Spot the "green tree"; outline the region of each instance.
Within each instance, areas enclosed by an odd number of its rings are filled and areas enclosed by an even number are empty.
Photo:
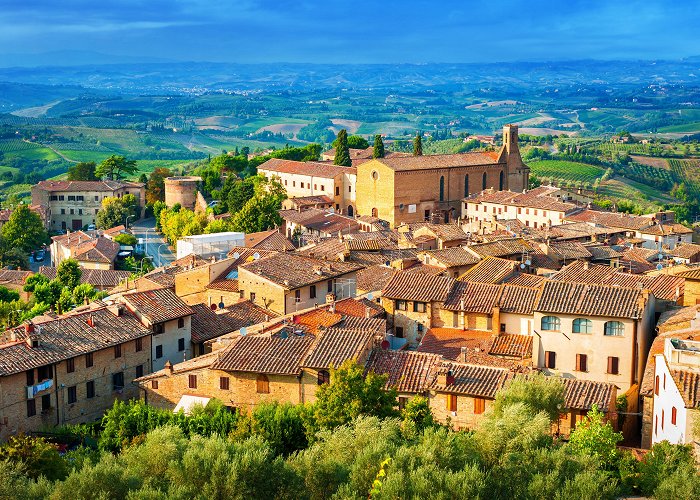
[[[338,135],[334,143],[335,147],[335,151],[334,164],[342,166],[351,166],[352,162],[350,156],[348,143],[347,132],[345,129],[341,129],[338,133]]]
[[[83,283],[85,284],[80,284],[74,288],[72,292],[73,298],[73,302],[77,305],[85,304],[90,302],[96,299],[100,293],[92,285],[88,283]]]
[[[134,175],[138,170],[135,160],[128,160],[126,157],[118,155],[112,155],[99,164],[96,168],[95,175],[99,178],[105,178],[109,180],[119,180],[123,179],[127,176]]]
[[[4,286],[0,286],[0,302],[9,302],[19,300],[19,294],[17,291],[8,289]]]
[[[30,276],[26,279],[23,288],[24,292],[34,292],[36,286],[39,285],[46,284],[50,281],[45,275],[37,273]]]
[[[25,253],[31,252],[49,239],[40,216],[29,208],[25,203],[17,206],[10,216],[8,221],[2,227],[2,237],[10,248],[15,248]]]
[[[604,422],[604,414],[594,405],[593,407],[577,426],[570,436],[569,443],[569,447],[573,452],[589,455],[600,461],[605,468],[612,468],[616,463],[620,456],[617,445],[623,438],[622,434],[614,431],[609,422]]]
[[[76,259],[69,258],[61,261],[57,267],[56,278],[61,285],[62,286],[67,288],[71,291],[80,284],[80,280],[82,275],[82,271]]]
[[[405,429],[420,433],[427,428],[436,425],[430,406],[429,400],[421,396],[414,396],[406,404],[401,413]]]
[[[541,412],[546,413],[552,423],[558,419],[565,402],[565,388],[563,383],[555,377],[549,377],[539,374],[534,374],[527,378],[520,376],[515,378],[504,388],[497,393],[494,405],[494,414],[501,416],[505,408],[516,403],[523,403],[529,407],[534,414]]]
[[[355,135],[351,135],[353,136],[348,136],[347,141],[348,147],[354,149],[366,149],[370,146],[368,142],[365,138]]]
[[[373,158],[384,158],[385,154],[385,150],[383,140],[380,134],[376,134],[374,138],[373,151]]]
[[[147,204],[152,205],[159,201],[164,201],[165,193],[165,186],[164,182],[165,178],[170,177],[174,174],[167,168],[161,167],[157,167],[151,173],[147,183],[146,184],[146,193],[145,195]]]
[[[422,141],[422,137],[420,133],[420,131],[415,137],[413,141],[413,155],[415,156],[419,156],[423,155]]]
[[[108,197],[103,199],[100,210],[98,212],[96,219],[97,227],[101,229],[109,229],[124,224],[129,215],[129,210],[125,206],[121,198],[113,197]]]
[[[283,186],[275,179],[268,179],[263,176],[252,177],[254,185],[254,194],[234,216],[230,220],[231,230],[249,233],[262,231],[270,229],[281,224],[281,220],[279,213],[283,200],[286,199],[286,192]]]
[[[395,389],[384,389],[388,377],[370,372],[365,378],[363,367],[349,359],[337,369],[331,370],[331,382],[320,387],[317,392],[317,400],[314,407],[314,416],[317,425],[322,428],[333,428],[347,423],[361,415],[376,416],[382,418],[396,416],[397,412],[395,408],[397,395]]]
[[[132,246],[136,246],[138,239],[132,234],[126,233],[122,233],[113,237],[113,241],[121,245]]]
[[[93,181],[98,180],[96,173],[96,166],[95,162],[80,162],[68,167],[67,179],[73,181]]]
[[[22,464],[27,475],[31,478],[35,479],[42,475],[52,480],[63,479],[66,475],[68,471],[65,463],[61,457],[56,446],[39,437],[31,437],[22,434],[9,437],[7,442],[0,447],[0,459]]]

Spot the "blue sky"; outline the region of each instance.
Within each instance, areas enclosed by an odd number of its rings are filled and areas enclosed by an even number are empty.
[[[56,51],[94,51],[108,54],[178,60],[244,62],[355,62],[359,63],[533,61],[591,58],[596,59],[673,59],[700,54],[700,37],[696,34],[700,21],[700,1],[685,2],[590,0],[545,1],[495,0],[486,1],[394,0],[315,1],[305,0],[118,0],[0,0],[0,53],[38,53]]]

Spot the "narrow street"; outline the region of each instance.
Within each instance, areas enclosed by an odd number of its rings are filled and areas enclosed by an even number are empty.
[[[130,226],[130,230],[139,242],[143,242],[144,252],[151,257],[155,267],[166,266],[175,260],[175,256],[171,251],[166,241],[155,229],[155,218],[150,218],[137,221]]]

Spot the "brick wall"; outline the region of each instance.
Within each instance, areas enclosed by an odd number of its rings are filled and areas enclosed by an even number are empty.
[[[443,424],[451,424],[455,430],[470,429],[474,429],[484,418],[487,412],[493,404],[493,400],[488,399],[484,399],[484,412],[480,414],[474,413],[475,401],[473,397],[465,395],[457,395],[457,410],[453,413],[448,408],[448,394],[444,393],[434,393],[429,396],[430,407],[434,417],[439,422]]]

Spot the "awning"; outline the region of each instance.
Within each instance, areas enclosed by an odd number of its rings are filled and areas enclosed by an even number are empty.
[[[183,395],[174,409],[174,413],[178,413],[182,409],[186,415],[190,414],[194,406],[197,405],[206,406],[211,398],[198,396],[187,395]]]

